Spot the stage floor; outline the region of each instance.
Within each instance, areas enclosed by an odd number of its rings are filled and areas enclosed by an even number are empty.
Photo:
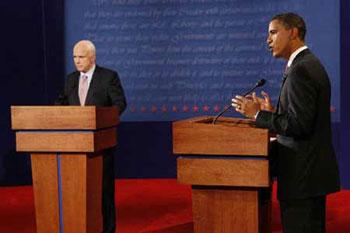
[[[191,190],[190,186],[178,184],[175,179],[123,179],[116,182],[117,224],[117,233],[193,233],[193,228],[191,202]],[[18,186],[16,187],[0,187],[0,233],[36,233],[33,194],[31,186]],[[327,200],[327,232],[332,233],[350,233],[350,190],[344,190],[338,193],[330,195]],[[282,233],[281,229],[278,206],[275,193],[275,185],[274,188],[272,233]]]

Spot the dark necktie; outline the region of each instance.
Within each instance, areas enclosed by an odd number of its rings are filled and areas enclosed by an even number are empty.
[[[283,79],[282,86],[284,82],[288,75],[290,67],[286,64],[285,69],[283,75]]]
[[[285,69],[283,73],[283,76],[280,90],[278,100],[276,107],[276,112],[278,113],[280,102],[281,92],[284,84],[289,72],[290,67],[288,65],[287,66],[288,62],[285,67]]]

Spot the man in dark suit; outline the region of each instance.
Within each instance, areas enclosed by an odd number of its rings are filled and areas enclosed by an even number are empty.
[[[77,71],[74,72],[68,75],[65,85],[64,92],[56,102],[56,104],[63,105],[77,105],[110,106],[114,106],[118,108],[120,114],[126,109],[126,102],[123,89],[120,82],[117,72],[104,68],[100,67],[96,65],[96,52],[95,47],[91,41],[83,40],[74,45],[73,54],[74,61]],[[102,204],[103,228],[103,233],[114,233],[116,228],[115,215],[114,188],[114,173],[113,150],[107,150],[103,157],[103,171]]]
[[[278,186],[278,197],[280,204],[281,216],[284,233],[325,233],[325,217],[326,195],[340,190],[338,166],[332,144],[330,106],[331,87],[327,72],[321,63],[305,45],[304,40],[306,32],[305,21],[295,13],[286,13],[274,16],[269,25],[269,32],[267,40],[268,46],[274,57],[288,60],[287,69],[283,79],[278,103],[276,109],[272,106],[268,93],[262,92],[263,98],[259,98],[254,94],[249,97],[236,96],[232,101],[232,105],[237,111],[250,118],[255,119],[257,127],[266,128],[277,134],[277,140],[273,144],[270,158],[272,173],[277,176]]]

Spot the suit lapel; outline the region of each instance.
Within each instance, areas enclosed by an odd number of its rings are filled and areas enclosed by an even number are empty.
[[[73,100],[73,104],[76,105],[80,105],[79,92],[79,84],[80,72],[76,72],[78,73],[75,76],[74,74],[73,83],[74,81],[73,86],[73,98],[72,96]]]
[[[291,67],[288,67],[284,73],[283,72],[283,76],[281,86],[279,92],[278,103],[277,101],[276,111],[278,114],[279,110],[280,102],[281,95],[283,88],[284,85],[286,80],[287,79],[291,69]]]
[[[92,76],[92,77],[89,87],[87,95],[85,102],[85,105],[90,105],[95,104],[91,101],[93,100],[92,96],[93,98],[93,93],[95,89],[96,81],[96,79],[98,75],[99,69],[97,65],[96,66],[96,67]]]
[[[306,50],[301,51],[295,58],[292,63],[290,67],[289,66],[285,72],[284,72],[282,80],[281,88],[280,88],[278,100],[276,108],[276,112],[279,113],[280,100],[283,88],[286,81],[291,71],[293,66],[298,62],[298,60],[302,59],[303,56],[307,54],[311,52],[310,51],[309,49],[304,49]]]

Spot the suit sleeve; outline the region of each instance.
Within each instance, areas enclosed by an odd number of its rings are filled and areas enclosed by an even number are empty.
[[[280,135],[298,138],[304,138],[311,134],[314,129],[314,124],[317,111],[317,98],[318,88],[317,84],[310,76],[305,66],[301,65],[297,65],[288,76],[283,88],[285,88],[285,92],[284,100],[280,100],[280,105],[283,105],[283,110],[275,113],[264,111],[260,111],[256,119],[256,126],[263,128],[267,128]]]
[[[118,74],[115,72],[114,72],[112,77],[109,81],[108,85],[108,89],[107,89],[109,97],[111,100],[112,105],[116,106],[119,110],[119,114],[121,115],[124,110],[125,110],[127,105],[126,100],[124,93]]]

